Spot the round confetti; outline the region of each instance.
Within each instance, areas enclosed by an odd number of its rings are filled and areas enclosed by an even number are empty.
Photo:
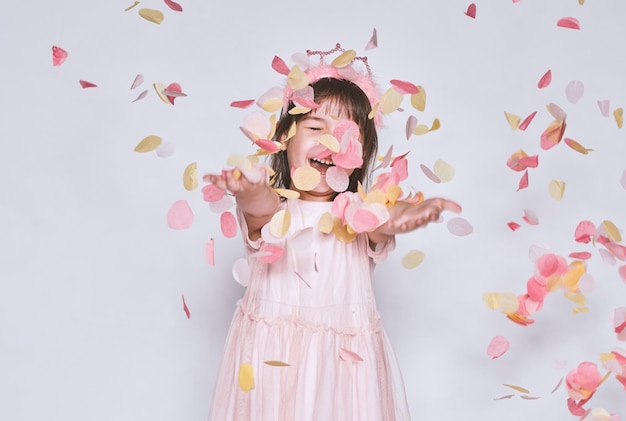
[[[273,236],[277,238],[281,238],[288,232],[290,225],[291,221],[291,217],[290,213],[286,208],[275,213],[272,217],[269,223],[270,231]]]
[[[465,236],[471,234],[473,231],[473,226],[464,218],[457,217],[449,220],[447,224],[447,227],[450,233],[457,236]]]
[[[186,167],[184,171],[183,178],[183,184],[185,189],[189,191],[196,189],[198,186],[197,163],[193,162]]]
[[[303,191],[307,191],[312,190],[317,187],[321,180],[321,175],[319,171],[312,167],[304,166],[302,167],[296,168],[292,175],[292,180],[296,188]]]
[[[165,142],[156,148],[156,155],[162,158],[165,158],[169,157],[173,155],[175,150],[174,144],[170,142]]]
[[[439,159],[434,164],[433,170],[439,179],[442,183],[448,182],[452,180],[454,176],[454,168],[443,160]]]
[[[237,222],[235,217],[232,213],[227,211],[222,213],[220,217],[220,222],[221,230],[224,236],[228,238],[233,238],[237,233]]]
[[[420,265],[423,261],[424,257],[424,252],[417,250],[411,250],[403,257],[402,262],[403,267],[408,269],[412,269]]]
[[[492,359],[495,359],[501,356],[509,349],[510,345],[509,341],[505,337],[501,336],[495,336],[491,341],[488,346],[487,351],[488,356]]]
[[[346,171],[342,168],[336,166],[332,166],[327,169],[325,176],[326,182],[330,188],[337,192],[343,192],[348,189],[349,183],[349,177]]]
[[[169,228],[174,229],[181,230],[189,228],[192,224],[194,219],[194,215],[187,201],[185,200],[179,200],[174,203],[169,210],[167,217],[167,223]]]
[[[159,136],[151,135],[146,137],[140,142],[135,147],[134,151],[140,153],[149,152],[154,150],[160,146],[162,140]]]
[[[560,200],[563,198],[565,187],[565,182],[555,181],[557,180],[552,180],[549,185],[549,192],[551,197],[555,200]]]

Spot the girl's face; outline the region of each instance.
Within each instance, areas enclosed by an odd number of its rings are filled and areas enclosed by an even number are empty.
[[[330,166],[334,165],[330,156],[320,160],[314,158],[319,152],[319,143],[317,140],[322,134],[328,134],[332,135],[338,123],[347,119],[337,117],[338,113],[335,107],[323,103],[320,108],[312,111],[302,118],[296,125],[296,133],[287,143],[287,156],[289,164],[291,168],[298,168],[304,166],[312,167],[319,171],[321,175],[321,181],[314,189],[307,191],[298,190],[293,184],[289,187],[299,192],[301,199],[315,201],[332,201],[337,193],[326,184],[326,171]],[[348,170],[349,176],[354,170]]]

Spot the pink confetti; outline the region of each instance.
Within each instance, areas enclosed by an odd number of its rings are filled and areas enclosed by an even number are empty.
[[[577,80],[572,80],[574,81],[569,82],[566,88],[566,97],[570,103],[574,104],[578,102],[582,97],[584,93],[584,87],[583,83]]]
[[[500,357],[509,349],[510,345],[509,341],[505,337],[501,336],[495,336],[491,341],[488,346],[487,351],[488,356],[492,359],[495,359]]]
[[[373,30],[373,33],[369,41],[368,42],[365,47],[365,50],[370,50],[376,48],[378,45],[377,36],[377,32],[375,27]]]
[[[530,209],[524,209],[524,216],[521,218],[530,225],[538,225],[539,221],[537,215]]]
[[[211,266],[215,266],[214,253],[214,239],[212,238],[206,243],[205,248],[205,256],[207,263]]]
[[[621,178],[620,183],[623,188],[626,189],[626,170],[623,170]]]
[[[407,120],[406,125],[405,133],[407,141],[412,135],[414,130],[417,125],[418,121],[416,117],[412,115],[410,115]]]
[[[97,87],[97,85],[91,82],[90,82],[83,80],[79,80],[79,82],[81,86],[83,89],[88,88]]]
[[[185,300],[184,295],[182,295],[183,309],[185,313],[187,318],[189,319],[190,317],[190,311],[187,305]]]
[[[473,3],[471,3],[467,8],[466,12],[464,12],[467,16],[471,18],[475,18],[476,16],[476,5]]]
[[[551,392],[551,394],[555,393],[559,388],[563,382],[564,378],[565,377],[561,377],[559,381],[555,386]]]
[[[265,139],[259,139],[255,141],[255,144],[265,151],[270,153],[274,153],[279,151],[277,144],[273,141]]]
[[[342,360],[349,362],[356,362],[363,361],[362,357],[361,357],[357,354],[349,350],[340,347],[339,351],[339,355]]]
[[[185,200],[179,200],[174,203],[169,210],[167,217],[167,223],[169,228],[174,229],[181,230],[189,228],[192,224],[194,219],[194,215],[187,201]]]
[[[147,88],[146,90],[142,91],[133,101],[130,102],[132,103],[136,102],[146,97],[148,92]]]
[[[534,396],[524,395],[520,395],[521,400],[522,399],[529,400],[535,400],[540,399],[540,397]]]
[[[508,222],[507,224],[509,228],[513,231],[514,231],[520,228],[520,224],[519,224],[515,222]]]
[[[144,78],[142,74],[137,74],[130,88],[132,90],[139,86],[144,82]]]
[[[393,87],[401,94],[418,94],[419,90],[416,85],[410,82],[394,79],[393,78],[390,82]]]
[[[575,230],[574,236],[576,242],[585,243],[585,244],[590,242],[592,238],[596,231],[596,227],[592,222],[587,220],[582,220],[578,225]]]
[[[450,233],[457,236],[467,236],[473,232],[473,227],[466,219],[457,217],[450,219],[447,223],[447,227]]]
[[[624,282],[626,282],[626,265],[625,265],[618,267],[618,272]]]
[[[327,169],[325,174],[325,178],[326,182],[331,189],[336,192],[342,192],[348,189],[349,185],[349,176],[347,172],[342,168],[336,166],[332,166]]]
[[[420,164],[420,167],[424,174],[432,181],[436,183],[440,183],[441,181],[437,175],[431,170],[426,166],[424,164]]]
[[[269,264],[273,263],[282,257],[284,253],[284,248],[270,244],[263,247],[260,251],[263,254],[258,256],[258,260],[263,262]]]
[[[597,103],[602,115],[605,117],[609,117],[610,101],[608,100],[598,100]]]
[[[508,394],[510,395],[505,395],[498,398],[494,398],[495,401],[500,400],[510,399],[516,395],[512,394]]]
[[[163,92],[163,93],[168,99],[172,105],[174,105],[174,101],[177,96],[180,96],[175,94],[182,94],[182,88],[180,84],[176,83],[172,83],[167,86]]]
[[[237,233],[237,222],[235,216],[231,212],[227,211],[221,214],[220,218],[220,222],[221,230],[224,236],[228,238],[233,238]]]
[[[529,179],[528,178],[528,170],[526,170],[522,176],[519,182],[517,191],[527,188],[528,186]]]
[[[225,194],[224,190],[213,184],[208,184],[202,188],[203,197],[204,201],[211,202],[216,202],[222,199]]]
[[[290,73],[290,69],[289,68],[286,64],[280,57],[276,56],[275,56],[272,61],[272,68],[278,73],[286,76]]]
[[[68,54],[65,50],[61,48],[56,46],[52,46],[52,56],[53,66],[60,66],[66,59],[68,55]]]
[[[551,76],[551,71],[550,69],[546,71],[546,72],[540,79],[537,85],[539,89],[542,89],[550,85],[552,74]]]
[[[617,335],[617,339],[621,341],[626,341],[626,307],[615,308],[613,316],[614,322],[614,331]]]
[[[529,115],[522,121],[518,127],[518,130],[523,131],[525,131],[537,113],[536,111],[534,112],[533,112]]]
[[[559,19],[556,26],[560,27],[579,30],[580,28],[579,22],[576,18],[570,17],[566,17]]]
[[[244,109],[249,107],[256,102],[254,101],[256,100],[252,99],[250,100],[244,100],[234,101],[230,103],[230,106],[236,108],[240,108]]]
[[[174,11],[181,12],[183,11],[183,9],[181,5],[171,0],[164,0],[165,4],[172,10]]]
[[[589,252],[573,252],[569,254],[568,257],[575,259],[586,260],[590,259],[592,256],[593,255]]]

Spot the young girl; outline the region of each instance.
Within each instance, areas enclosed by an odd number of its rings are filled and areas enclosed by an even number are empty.
[[[376,262],[382,261],[395,246],[394,234],[411,231],[437,220],[444,209],[460,213],[460,205],[438,197],[422,201],[397,199],[402,164],[393,165],[391,172],[379,177],[368,194],[364,191],[377,154],[376,117],[371,109],[379,100],[372,84],[366,59],[348,56],[349,65],[326,65],[324,56],[341,50],[339,44],[337,49],[320,54],[320,64],[302,71],[294,66],[289,73],[290,84],[285,87],[285,103],[273,137],[278,150],[271,157],[271,170],[261,167],[257,172],[238,169],[226,170],[218,175],[206,175],[205,180],[234,194],[249,266],[248,286],[243,298],[238,303],[228,336],[212,402],[209,420],[282,420],[286,421],[327,420],[408,420],[409,416],[401,374],[376,308],[372,285],[372,273]],[[360,60],[366,65],[368,73],[355,71],[354,64]],[[306,77],[306,85],[291,83],[299,77]]]

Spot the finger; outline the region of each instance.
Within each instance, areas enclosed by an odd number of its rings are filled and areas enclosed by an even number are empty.
[[[442,199],[442,204],[441,209],[443,210],[450,211],[456,213],[461,213],[462,211],[462,207],[457,203],[453,201],[449,200]]]
[[[222,176],[214,174],[208,174],[203,176],[203,181],[210,183],[218,187],[223,190],[226,190],[226,186],[224,178]]]

